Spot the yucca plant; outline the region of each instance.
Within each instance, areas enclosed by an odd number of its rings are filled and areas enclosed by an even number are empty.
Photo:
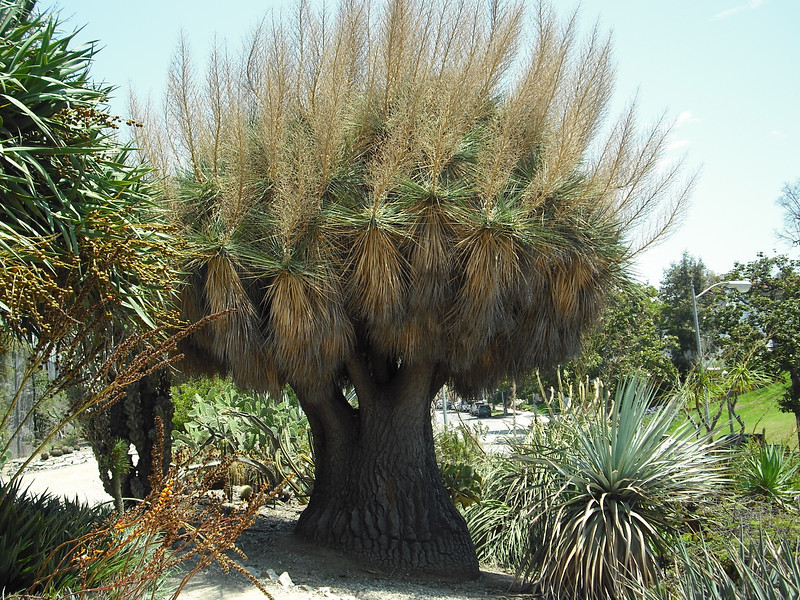
[[[477,576],[478,565],[465,523],[450,501],[437,469],[429,404],[448,380],[457,394],[475,395],[505,375],[524,373],[578,351],[581,332],[596,318],[611,282],[623,279],[628,259],[676,220],[689,189],[675,168],[660,169],[669,127],[660,122],[643,136],[637,134],[633,108],[608,129],[601,126],[612,87],[611,42],[595,30],[581,40],[575,17],[562,22],[544,3],[529,12],[522,4],[407,0],[343,0],[332,15],[303,0],[288,18],[271,20],[248,41],[249,50],[238,63],[231,53],[214,48],[206,77],[196,81],[185,43],[181,43],[169,81],[166,115],[144,115],[139,145],[165,178],[164,194],[194,249],[181,305],[188,320],[223,309],[236,310],[195,336],[184,349],[188,362],[205,371],[230,371],[240,385],[279,392],[285,382],[295,390],[313,431],[316,462],[314,493],[298,524],[298,534],[386,568]],[[350,386],[357,393],[357,409],[342,391]]]
[[[785,446],[777,444],[753,444],[742,452],[741,460],[736,463],[736,469],[737,481],[745,493],[755,496],[776,501],[782,504],[791,503],[800,493],[800,489],[796,484],[796,477],[800,463],[788,453]]]
[[[622,597],[629,593],[631,582],[647,585],[655,582],[661,559],[687,505],[700,503],[722,479],[717,456],[709,452],[709,443],[696,439],[694,429],[687,424],[671,430],[680,409],[676,401],[653,407],[653,388],[634,380],[620,386],[611,405],[589,414],[589,418],[577,419],[565,415],[553,423],[552,427],[566,429],[570,444],[548,454],[519,457],[522,461],[538,466],[550,474],[549,489],[539,493],[538,503],[526,507],[532,519],[529,553],[521,571],[547,596],[562,598],[593,598]]]
[[[4,590],[6,594],[14,593],[33,588],[38,578],[49,576],[69,551],[67,543],[88,533],[103,521],[110,511],[91,507],[72,501],[59,499],[46,493],[34,495],[27,492],[18,481],[0,486],[0,590]]]
[[[531,507],[539,505],[547,494],[552,492],[557,486],[552,473],[535,465],[499,455],[492,455],[481,465],[480,472],[483,482],[480,502],[469,506],[464,515],[481,563],[506,569],[519,571],[529,561],[532,520]]]
[[[800,558],[797,545],[784,540],[776,543],[768,537],[762,536],[757,542],[746,546],[741,541],[733,540],[728,543],[732,566],[726,569],[704,546],[700,554],[689,552],[685,545],[679,543],[675,552],[675,566],[677,570],[668,581],[662,581],[655,587],[638,589],[639,596],[648,600],[791,600],[800,597]]]

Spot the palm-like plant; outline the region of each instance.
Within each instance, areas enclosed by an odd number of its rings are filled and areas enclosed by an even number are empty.
[[[574,419],[566,415],[554,423],[554,427],[568,429],[570,443],[553,454],[526,458],[552,474],[549,493],[541,493],[539,502],[527,508],[535,517],[529,557],[524,569],[543,592],[553,597],[586,598],[620,597],[629,592],[632,581],[647,586],[655,581],[661,554],[668,549],[669,534],[677,527],[683,506],[699,502],[722,477],[706,442],[696,440],[694,429],[687,425],[670,432],[680,407],[674,401],[658,407],[648,414],[653,396],[651,388],[633,381],[620,388],[608,410],[599,410],[589,419]]]
[[[531,45],[525,45],[525,9],[517,4],[391,0],[378,8],[367,1],[342,1],[335,16],[312,14],[310,3],[300,2],[294,20],[258,31],[243,64],[234,64],[216,49],[203,85],[194,80],[185,45],[181,46],[171,77],[167,116],[141,132],[149,160],[168,176],[165,192],[194,246],[190,283],[181,301],[190,320],[223,309],[237,309],[193,338],[184,352],[200,368],[231,371],[238,383],[260,389],[292,385],[306,412],[314,435],[317,466],[314,494],[297,527],[304,536],[386,566],[477,575],[477,565],[465,525],[449,501],[436,468],[429,412],[431,399],[448,379],[461,394],[476,394],[499,377],[556,361],[578,348],[581,332],[600,310],[608,284],[624,277],[624,265],[635,251],[673,221],[686,196],[685,186],[672,187],[678,170],[660,171],[656,166],[669,129],[659,125],[642,138],[637,134],[632,110],[621,118],[608,140],[595,139],[611,88],[610,44],[594,31],[579,51],[575,18],[561,24],[544,4],[536,15]],[[341,388],[352,385],[358,397],[358,409],[348,403]]]
[[[34,14],[34,2],[26,0],[0,0],[0,145],[0,266],[0,329],[37,342],[65,335],[73,325],[68,316],[73,307],[92,307],[92,320],[107,324],[106,313],[153,326],[153,313],[161,309],[158,291],[169,272],[167,260],[168,241],[148,194],[144,167],[128,165],[129,150],[118,145],[112,133],[118,121],[103,110],[110,88],[97,86],[89,80],[88,70],[94,51],[92,47],[75,48],[72,36],[61,34],[56,19]]]
[[[174,281],[172,238],[152,200],[144,166],[131,163],[132,155],[114,136],[119,121],[106,112],[105,101],[111,88],[94,84],[88,76],[94,47],[75,47],[74,36],[61,33],[56,17],[39,14],[30,0],[0,0],[0,233],[0,339],[26,342],[28,359],[11,403],[0,416],[0,430],[5,430],[15,413],[19,413],[10,434],[19,434],[46,398],[71,386],[84,385],[61,425],[97,407],[97,399],[118,400],[125,387],[151,368],[152,360],[164,360],[163,336],[168,315],[164,304]],[[19,406],[27,382],[50,360],[58,361],[58,376],[32,406]],[[0,443],[2,455],[10,442],[4,438]]]
[[[729,433],[734,434],[734,419],[738,421],[743,433],[745,425],[735,410],[740,395],[770,383],[770,378],[764,370],[754,363],[758,346],[754,346],[742,353],[726,367],[723,377],[723,385],[726,390],[727,407],[729,418]]]

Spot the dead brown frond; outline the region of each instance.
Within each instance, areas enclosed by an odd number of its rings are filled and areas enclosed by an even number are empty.
[[[485,353],[487,345],[498,335],[507,335],[507,311],[501,310],[515,281],[520,276],[518,250],[514,239],[503,232],[494,231],[490,229],[479,229],[459,242],[458,259],[462,264],[459,269],[464,276],[453,308],[449,313],[451,336],[454,341],[452,351],[454,355],[453,363],[468,365],[476,361],[477,357]]]
[[[352,312],[358,314],[367,322],[372,324],[370,335],[372,343],[388,354],[395,354],[399,350],[394,347],[395,337],[392,332],[401,325],[405,318],[404,302],[406,295],[407,266],[398,246],[397,236],[379,227],[371,227],[360,234],[352,249],[352,275],[350,279],[352,290],[349,295]]]
[[[214,321],[209,327],[214,346],[224,362],[232,362],[243,359],[251,354],[254,348],[258,347],[261,342],[257,312],[246,292],[240,271],[225,254],[217,254],[205,264],[206,280],[204,285],[205,297],[209,311],[216,313],[224,310],[233,311],[222,319]]]
[[[311,382],[330,382],[337,372],[344,356],[348,355],[354,340],[351,321],[346,317],[341,301],[341,293],[329,284],[329,278],[307,274],[297,274],[285,271],[275,276],[265,299],[269,312],[272,335],[269,341],[281,373],[287,378]]]
[[[187,316],[232,307],[238,312],[192,341],[198,360],[210,357],[236,371],[245,350],[257,358],[247,381],[268,381],[335,380],[354,349],[388,363],[441,362],[460,375],[521,369],[560,359],[577,348],[580,330],[598,313],[606,288],[635,253],[670,230],[686,204],[690,187],[680,180],[680,164],[665,168],[661,161],[670,131],[663,121],[640,134],[633,105],[606,134],[604,127],[614,76],[611,39],[596,27],[582,36],[576,12],[560,20],[551,6],[538,1],[531,12],[520,2],[479,4],[471,0],[391,0],[379,6],[367,0],[343,0],[333,13],[301,0],[291,15],[265,20],[248,43],[246,56],[238,61],[216,47],[203,86],[196,83],[185,61],[177,59],[172,82],[186,81],[170,94],[171,127],[182,128],[173,165],[196,165],[182,192],[211,206],[200,218],[184,220],[185,231],[231,240],[247,237],[247,256],[236,256],[244,245],[225,244],[233,268],[198,263],[186,294]]]

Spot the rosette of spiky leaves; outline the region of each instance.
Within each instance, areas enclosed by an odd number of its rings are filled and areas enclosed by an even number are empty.
[[[128,150],[117,143],[113,133],[120,121],[106,113],[105,102],[112,88],[95,85],[89,78],[89,68],[94,52],[94,46],[75,47],[74,36],[61,33],[56,18],[34,13],[34,3],[23,0],[0,0],[0,145],[0,326],[17,336],[40,342],[69,335],[76,323],[71,313],[93,307],[89,312],[100,327],[106,326],[106,315],[152,327],[162,311],[162,283],[170,281],[169,257],[170,237],[150,199],[145,178],[148,170],[131,164]]]
[[[74,501],[62,500],[47,493],[33,494],[17,481],[4,483],[0,488],[0,575],[0,587],[7,593],[20,592],[36,584],[38,578],[52,575],[56,563],[68,554],[67,543],[90,532],[104,521],[108,514],[108,510],[93,508]]]
[[[800,558],[797,553],[796,543],[788,540],[773,541],[769,536],[763,535],[757,541],[748,545],[737,539],[730,540],[725,545],[730,564],[723,565],[716,555],[703,545],[701,552],[692,552],[681,542],[676,549],[677,585],[673,582],[663,581],[656,587],[639,589],[639,597],[649,600],[666,600],[678,597],[687,600],[705,600],[711,598],[722,598],[732,600],[788,600],[800,597]]]
[[[788,451],[787,447],[777,444],[767,444],[763,445],[753,444],[743,452],[742,460],[738,461],[736,470],[738,483],[745,492],[751,495],[772,500],[782,504],[791,503],[800,493],[796,481],[796,476],[800,465]]]
[[[670,431],[680,408],[675,401],[656,407],[648,414],[653,398],[653,389],[634,380],[619,388],[609,409],[582,424],[574,420],[557,420],[554,426],[569,428],[572,445],[550,457],[528,459],[542,464],[555,473],[560,487],[532,511],[545,525],[534,529],[529,563],[525,573],[535,579],[542,591],[554,597],[573,598],[625,597],[635,584],[650,585],[656,580],[660,556],[667,551],[670,534],[676,530],[682,506],[703,501],[722,479],[718,456],[709,452],[709,442],[697,439],[694,429],[687,424]]]

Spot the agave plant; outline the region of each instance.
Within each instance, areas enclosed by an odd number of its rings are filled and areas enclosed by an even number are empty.
[[[538,493],[539,501],[525,508],[533,516],[529,552],[521,569],[545,595],[562,598],[600,598],[624,596],[630,592],[632,583],[649,585],[656,581],[660,558],[669,548],[670,533],[676,531],[683,506],[700,501],[723,477],[707,441],[695,439],[695,431],[689,424],[671,430],[680,408],[675,401],[648,410],[653,402],[653,389],[633,380],[620,387],[609,407],[588,413],[588,418],[576,418],[566,415],[553,423],[553,427],[565,430],[570,443],[549,454],[521,456],[522,461],[545,470],[548,489]]]
[[[67,542],[86,534],[105,519],[108,512],[70,501],[62,500],[47,494],[31,495],[17,481],[0,486],[0,590],[10,593],[21,591],[33,586],[39,577],[47,576],[68,552]]]
[[[787,455],[785,446],[770,444],[748,449],[744,455],[744,460],[739,463],[738,476],[738,482],[745,492],[754,496],[776,500],[780,503],[785,503],[797,496],[800,492],[794,482],[800,464],[794,461]]]

